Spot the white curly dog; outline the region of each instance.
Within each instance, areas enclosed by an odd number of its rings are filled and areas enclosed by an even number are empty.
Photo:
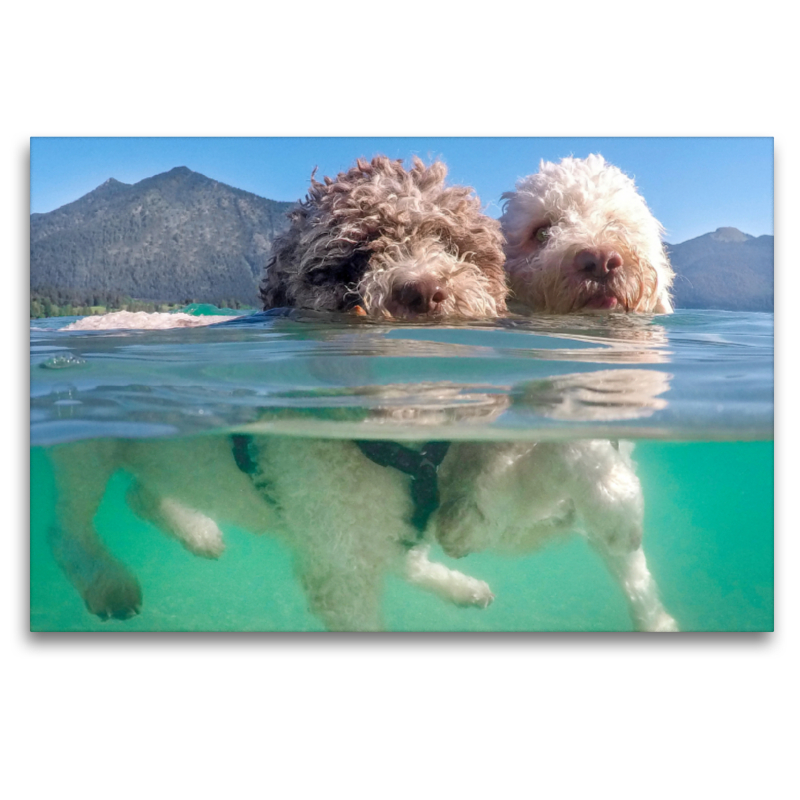
[[[539,172],[519,180],[515,191],[502,195],[507,202],[501,222],[506,239],[506,269],[513,299],[536,311],[559,314],[586,311],[619,311],[669,313],[672,309],[669,292],[674,275],[662,242],[663,228],[650,211],[631,178],[597,154],[584,159],[566,158],[559,163],[542,162]]]
[[[443,501],[432,522],[438,539],[447,553],[456,556],[487,549],[516,552],[532,550],[579,527],[604,560],[624,591],[636,629],[647,631],[677,631],[677,623],[663,608],[642,547],[644,508],[642,488],[631,459],[632,445],[604,440],[578,441],[455,445],[440,469],[440,489]],[[596,154],[584,159],[566,158],[559,163],[542,162],[538,173],[519,180],[515,191],[504,194],[507,203],[501,220],[506,240],[506,268],[514,301],[538,313],[615,312],[671,313],[669,290],[674,276],[661,240],[663,230],[630,178]],[[660,373],[637,370],[614,371],[630,383],[632,397],[649,378],[658,386]],[[585,384],[592,375],[575,376]]]

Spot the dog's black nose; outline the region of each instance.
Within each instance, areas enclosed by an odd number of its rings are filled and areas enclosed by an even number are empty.
[[[575,258],[575,265],[577,269],[586,271],[594,277],[600,279],[605,277],[614,270],[623,266],[623,262],[622,258],[616,251],[603,249],[585,249],[579,252]]]
[[[431,279],[422,279],[406,283],[394,290],[392,297],[395,303],[403,309],[413,315],[422,315],[434,313],[438,308],[449,296],[447,290],[436,281]]]

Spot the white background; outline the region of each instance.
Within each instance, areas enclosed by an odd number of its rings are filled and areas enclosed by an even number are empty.
[[[727,2],[503,4],[365,3],[203,4],[161,1],[132,4],[43,2],[6,8],[3,26],[2,268],[11,281],[4,330],[14,381],[6,388],[8,440],[3,466],[3,497],[10,513],[2,575],[2,785],[12,798],[245,797],[516,797],[778,798],[796,796],[798,625],[796,487],[796,345],[797,249],[790,244],[798,209],[797,41],[791,6],[769,1],[754,6]],[[63,135],[740,135],[775,136],[777,273],[776,634],[648,636],[486,635],[481,636],[51,635],[28,633],[28,397],[27,344],[29,136]]]

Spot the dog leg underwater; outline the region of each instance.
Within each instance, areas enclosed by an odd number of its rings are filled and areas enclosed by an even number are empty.
[[[673,632],[678,630],[677,624],[664,608],[659,598],[656,583],[648,568],[642,544],[644,523],[644,498],[640,482],[629,459],[624,452],[625,446],[605,440],[577,442],[571,449],[571,455],[579,454],[576,464],[569,471],[573,484],[572,494],[584,523],[589,542],[602,557],[624,592],[636,630],[650,632]]]
[[[402,541],[413,535],[413,528],[403,521],[409,516],[410,504],[407,487],[387,470],[368,460],[353,443],[346,441],[275,437],[255,437],[256,448],[253,453],[258,462],[260,479],[270,487],[279,501],[286,543],[293,551],[296,570],[306,593],[310,609],[330,631],[374,631],[383,629],[380,608],[385,575],[403,552]]]
[[[630,612],[637,630],[644,632],[677,632],[679,628],[676,621],[668,613],[663,606],[659,597],[656,583],[648,568],[644,552],[641,546],[635,549],[625,549],[619,550],[608,546],[606,542],[595,542],[594,545],[596,550],[602,555],[610,571],[616,578],[627,598]]]
[[[427,543],[409,549],[404,561],[404,578],[411,584],[434,594],[447,601],[459,606],[475,606],[481,608],[487,608],[494,599],[494,595],[486,582],[448,568],[442,564],[430,561],[428,557],[430,548]]]
[[[56,561],[83,599],[89,611],[104,620],[112,618],[126,619],[138,614],[142,603],[142,592],[138,581],[128,568],[110,553],[96,532],[93,520],[105,492],[107,483],[116,468],[116,453],[119,443],[111,440],[94,440],[61,445],[53,448],[51,454],[57,491],[56,522],[49,532],[49,543]]]
[[[178,540],[187,550],[201,557],[215,559],[221,556],[225,547],[222,531],[213,519],[171,497],[162,497],[137,482],[127,492],[126,499],[130,508],[139,518],[156,526],[163,532]]]

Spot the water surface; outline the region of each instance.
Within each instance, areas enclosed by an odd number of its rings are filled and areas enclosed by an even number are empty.
[[[308,611],[287,550],[274,539],[226,528],[227,549],[218,563],[198,559],[133,515],[123,501],[129,477],[122,471],[112,479],[95,523],[110,549],[136,572],[146,594],[142,614],[126,622],[101,622],[89,614],[52,559],[44,537],[54,518],[54,495],[48,446],[95,437],[139,438],[226,435],[233,431],[360,439],[499,441],[581,438],[631,439],[646,500],[645,547],[665,604],[684,630],[771,630],[773,614],[773,315],[681,310],[672,316],[587,316],[524,318],[458,325],[389,325],[310,314],[262,315],[208,328],[146,331],[61,331],[68,319],[33,321],[31,331],[31,623],[33,630],[318,630],[322,626]],[[522,558],[478,553],[455,562],[437,551],[436,558],[488,581],[498,598],[487,610],[457,609],[389,577],[383,610],[389,630],[631,630],[621,593],[583,540],[576,538]]]

